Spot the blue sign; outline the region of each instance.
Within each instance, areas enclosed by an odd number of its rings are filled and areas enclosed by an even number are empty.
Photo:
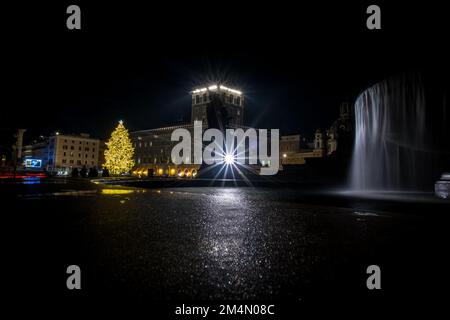
[[[25,159],[25,167],[36,168],[41,168],[42,164],[42,160],[40,159]]]

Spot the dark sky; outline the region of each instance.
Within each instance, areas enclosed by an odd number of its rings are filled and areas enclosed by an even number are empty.
[[[1,129],[3,133],[18,127],[28,127],[28,137],[58,130],[67,133],[87,132],[104,139],[121,118],[130,130],[140,130],[190,120],[190,98],[188,94],[193,87],[215,81],[222,81],[243,91],[246,96],[245,122],[249,125],[270,128],[279,128],[284,132],[312,133],[317,127],[327,128],[338,115],[339,104],[343,101],[353,102],[360,91],[377,81],[400,72],[448,70],[448,18],[443,7],[405,2],[398,5],[378,3],[382,11],[382,30],[370,31],[365,28],[367,2],[359,4],[326,3],[314,1],[315,5],[280,1],[265,4],[261,1],[220,1],[153,4],[148,0],[146,6],[128,1],[116,4],[109,2],[93,6],[92,1],[61,2],[53,5],[38,3],[29,6],[24,2],[4,10],[3,33],[5,90],[2,98]],[[66,6],[79,3],[82,13],[82,31],[66,30]]]

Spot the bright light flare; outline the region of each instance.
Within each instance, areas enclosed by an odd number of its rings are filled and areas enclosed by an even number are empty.
[[[234,164],[235,160],[234,155],[232,154],[226,154],[224,157],[224,161],[227,165],[231,165]]]
[[[228,91],[232,93],[234,93],[240,95],[242,94],[242,92],[238,90],[232,89],[222,85],[219,86],[220,90]]]

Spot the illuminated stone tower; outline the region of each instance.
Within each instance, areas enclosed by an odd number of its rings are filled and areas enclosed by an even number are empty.
[[[241,126],[243,123],[243,119],[244,97],[241,91],[229,88],[223,85],[218,84],[196,89],[191,92],[192,98],[191,122],[197,120],[202,121],[204,127],[216,127],[220,129],[227,127]]]

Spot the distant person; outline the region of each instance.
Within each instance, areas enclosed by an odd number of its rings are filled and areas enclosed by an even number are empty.
[[[89,177],[93,178],[98,177],[98,172],[96,168],[94,167],[93,167],[89,169],[88,177]]]
[[[79,174],[78,168],[73,168],[72,173],[72,177],[76,178],[80,175]]]
[[[102,177],[109,177],[109,170],[106,168],[104,168],[102,172]]]
[[[82,178],[86,178],[87,176],[87,170],[86,166],[83,166],[81,170],[80,171],[80,175]]]

